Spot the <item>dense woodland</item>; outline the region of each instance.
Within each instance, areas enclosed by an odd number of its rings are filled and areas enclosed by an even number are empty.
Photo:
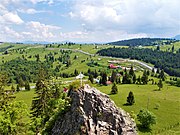
[[[0,52],[4,52],[8,49],[14,47],[13,45],[8,45],[10,46],[2,47],[0,48]]]
[[[158,68],[162,69],[167,73],[172,76],[176,76],[180,77],[180,48],[176,53],[170,52],[164,52],[157,49],[156,50],[148,49],[129,48],[128,48],[109,48],[107,49],[103,49],[97,52],[99,55],[106,56],[118,57],[123,58],[127,58],[141,60],[151,64],[155,65],[156,68]]]
[[[18,83],[22,80],[24,81],[33,82],[37,81],[37,75],[40,68],[42,68],[46,70],[48,74],[49,71],[50,73],[50,69],[51,63],[46,62],[30,61],[19,58],[12,60],[7,62],[2,65],[1,66],[1,71],[6,72],[10,78],[9,81],[9,83],[15,82],[13,83]]]
[[[173,39],[154,38],[139,38],[137,39],[132,39],[119,41],[108,43],[109,44],[113,45],[128,46],[144,46],[159,45],[163,45],[173,43],[177,41]]]

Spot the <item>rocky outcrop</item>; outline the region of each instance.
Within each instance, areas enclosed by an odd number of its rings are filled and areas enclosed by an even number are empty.
[[[72,104],[70,110],[56,120],[55,124],[52,130],[52,134],[55,135],[109,135],[137,135],[135,122],[131,119],[128,113],[121,109],[116,107],[113,101],[106,95],[94,88],[90,88],[90,86],[85,84],[84,88],[79,89],[76,91],[72,91],[70,92],[70,96],[72,99]]]

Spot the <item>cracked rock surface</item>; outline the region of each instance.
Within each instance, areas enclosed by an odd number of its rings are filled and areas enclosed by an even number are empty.
[[[95,88],[91,88],[87,83],[84,87],[77,90],[73,91],[70,92],[70,96],[72,100],[72,104],[70,110],[56,120],[55,124],[52,130],[52,134],[55,135],[136,135],[137,133],[136,129],[136,125],[133,119],[131,119],[129,114],[120,108],[117,108],[115,104],[107,95],[102,93]]]

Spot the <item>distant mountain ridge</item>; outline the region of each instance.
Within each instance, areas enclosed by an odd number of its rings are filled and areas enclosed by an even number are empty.
[[[176,42],[176,41],[175,39],[165,38],[136,38],[134,39],[124,40],[112,42],[108,43],[108,44],[112,45],[127,46],[146,46],[157,45],[161,45],[168,44]]]
[[[180,40],[180,34],[178,35],[177,35],[174,37],[173,38],[177,40]]]

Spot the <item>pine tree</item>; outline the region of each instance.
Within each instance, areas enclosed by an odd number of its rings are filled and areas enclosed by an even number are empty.
[[[136,81],[136,74],[134,74],[133,78],[133,82],[135,85]]]
[[[139,75],[137,79],[138,84],[141,84],[141,77]]]
[[[156,73],[159,74],[160,73],[160,69],[158,67]]]
[[[127,98],[127,102],[129,105],[133,105],[135,102],[133,92],[130,91],[128,97]]]
[[[108,85],[106,84],[107,80],[107,74],[104,72],[103,71],[101,78],[101,83],[104,85]]]
[[[156,51],[160,51],[160,46],[158,45],[156,49],[158,50]]]
[[[11,86],[11,91],[15,92],[16,91],[14,85]]]
[[[126,71],[125,74],[122,79],[122,83],[125,84],[129,83],[128,82],[128,75]]]
[[[162,80],[163,82],[165,79],[165,77],[164,70],[162,69],[159,75],[159,76]]]
[[[120,77],[117,77],[116,80],[116,84],[120,84],[121,82],[121,81]]]
[[[98,76],[98,73],[95,68],[94,77],[95,78],[99,77]]]
[[[20,77],[18,80],[18,84],[21,89],[25,84],[22,78]]]
[[[159,91],[162,87],[163,89],[163,84],[161,79],[160,79],[157,85],[159,87]]]
[[[30,86],[28,81],[26,81],[25,84],[25,90],[30,90]]]
[[[77,76],[79,74],[77,70],[75,68],[74,73],[74,75]]]
[[[173,53],[174,51],[174,44],[171,49],[172,51]]]
[[[48,101],[50,100],[51,96],[51,94],[46,81],[42,81],[42,79],[39,83],[39,85],[42,87],[38,87],[38,90],[36,87],[36,92],[37,96],[35,97],[34,98],[32,102],[32,109],[31,107],[33,117],[43,117],[44,115],[48,115],[49,111],[48,113]]]
[[[93,85],[93,75],[91,74],[90,73],[89,78],[90,81]]]
[[[152,67],[151,76],[153,77],[155,73],[155,69],[153,68]]]
[[[129,75],[133,77],[134,76],[134,72],[133,67],[132,65],[129,71]]]
[[[142,74],[141,81],[144,83],[142,84],[147,84],[148,82],[148,76],[146,70],[144,70],[143,75]]]
[[[20,90],[19,85],[17,83],[16,90],[18,93]]]
[[[114,82],[116,79],[117,74],[113,69],[111,76],[110,80],[112,81],[110,82]]]
[[[113,83],[113,85],[111,89],[111,94],[117,94],[118,92],[118,91],[117,87],[115,83]]]
[[[46,79],[46,73],[44,69],[42,67],[39,71],[38,76],[38,81],[36,83],[36,89],[35,91],[37,95],[32,102],[32,106],[31,111],[32,109],[32,115],[35,117],[40,117],[47,113],[48,113],[47,108],[48,107],[47,103],[51,96],[50,95],[49,87],[48,87]]]

